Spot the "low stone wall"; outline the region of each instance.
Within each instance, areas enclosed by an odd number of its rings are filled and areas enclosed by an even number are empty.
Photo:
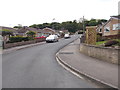
[[[120,64],[119,62],[120,58],[120,55],[119,57],[120,53],[120,49],[110,48],[105,47],[101,47],[90,45],[84,44],[80,44],[80,52],[92,57],[102,60],[116,64]]]
[[[44,37],[43,39],[39,39],[28,41],[19,42],[15,43],[9,43],[4,45],[4,49],[10,48],[13,47],[20,46],[24,45],[37,43],[40,42],[45,41]]]

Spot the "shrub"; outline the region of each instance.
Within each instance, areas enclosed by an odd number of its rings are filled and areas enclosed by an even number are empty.
[[[111,41],[107,41],[105,44],[106,48],[108,46],[110,46],[120,43],[118,41],[114,40],[109,40]]]
[[[26,41],[30,40],[29,37],[22,37],[23,42],[24,41]]]
[[[11,36],[9,40],[11,41],[7,42],[8,43],[12,43],[17,42],[26,41],[30,40],[29,37],[16,36],[12,36],[12,38]]]

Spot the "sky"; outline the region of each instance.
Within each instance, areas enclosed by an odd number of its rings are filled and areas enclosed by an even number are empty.
[[[83,16],[87,19],[90,20],[91,18],[100,19],[108,19],[111,17],[109,16],[118,15],[118,3],[120,0],[0,0],[0,12],[1,10],[0,17],[0,26],[3,26],[12,27],[17,25],[20,24],[23,26],[29,26],[34,24],[38,24],[56,22],[60,22],[77,20],[78,22]]]

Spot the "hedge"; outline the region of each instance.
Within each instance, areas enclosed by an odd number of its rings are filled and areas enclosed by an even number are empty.
[[[12,43],[16,42],[27,41],[31,39],[28,37],[17,36],[13,36],[11,37],[10,37],[9,41],[6,43]]]

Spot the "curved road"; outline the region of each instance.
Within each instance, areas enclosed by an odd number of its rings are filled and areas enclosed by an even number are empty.
[[[55,58],[55,54],[56,54],[58,50],[64,46],[79,37],[77,36],[73,36],[69,39],[60,39],[59,42],[53,43],[49,43],[41,45],[23,49],[9,53],[10,54],[3,54],[2,69],[2,84],[3,88],[94,88],[97,87],[93,84],[84,80],[80,79],[67,71],[58,64]]]

